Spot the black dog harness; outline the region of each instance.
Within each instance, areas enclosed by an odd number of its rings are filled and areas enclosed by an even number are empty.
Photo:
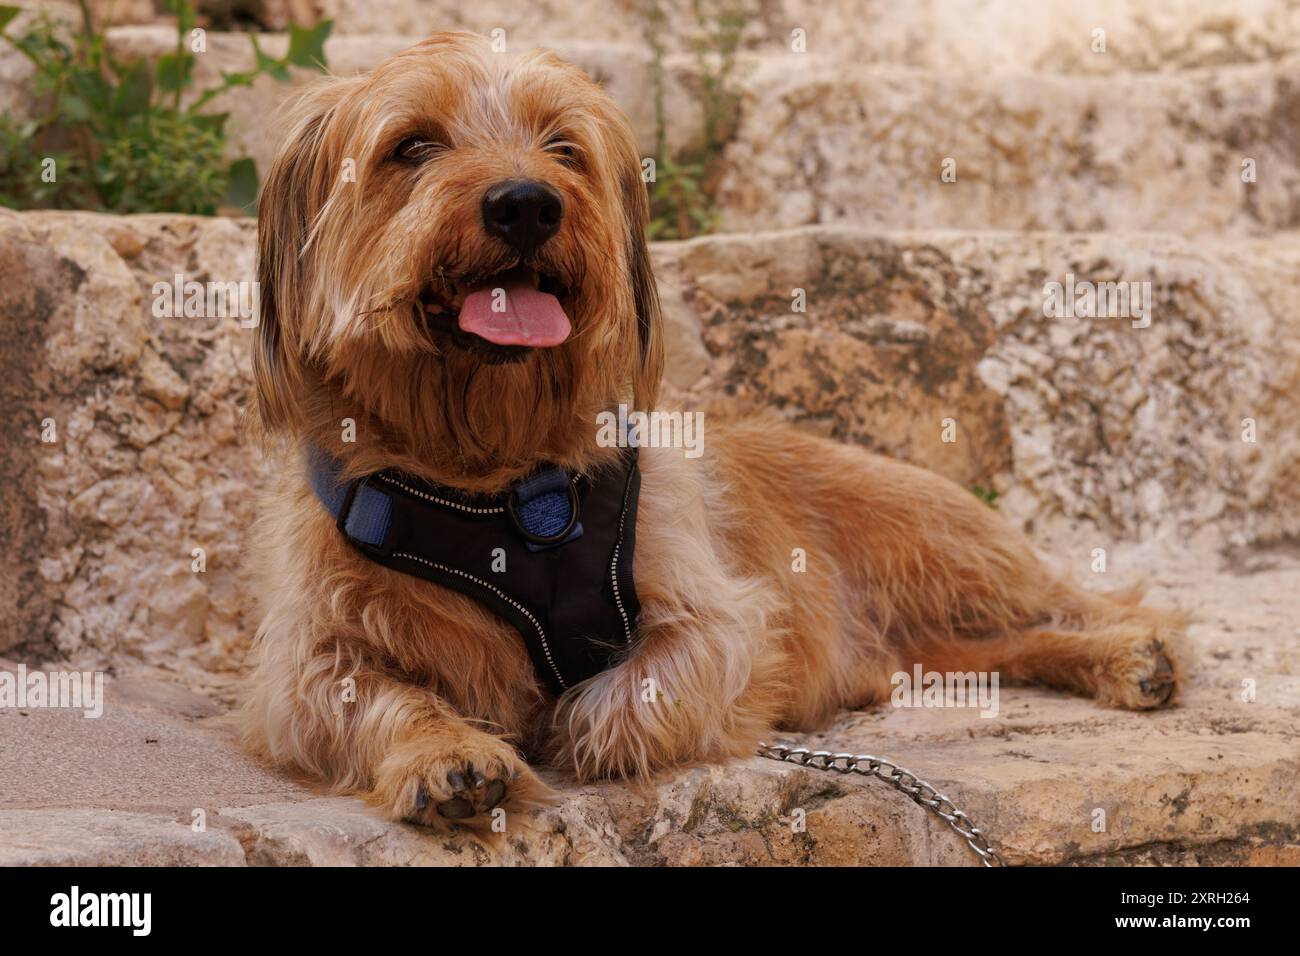
[[[613,657],[631,645],[640,608],[631,576],[640,479],[636,447],[624,449],[619,470],[598,477],[569,476],[556,467],[542,468],[505,495],[474,497],[388,469],[352,482],[340,480],[341,463],[314,449],[308,457],[311,486],[347,540],[360,552],[380,564],[470,595],[513,626],[522,636],[537,673],[556,695],[611,666]]]

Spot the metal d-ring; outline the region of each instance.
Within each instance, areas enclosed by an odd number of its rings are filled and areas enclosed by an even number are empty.
[[[570,480],[566,482],[570,506],[570,517],[565,527],[557,535],[547,536],[537,535],[525,528],[517,512],[518,502],[517,490],[510,493],[506,503],[506,511],[512,527],[527,541],[540,546],[553,546],[563,543],[578,525],[580,501],[575,482]]]

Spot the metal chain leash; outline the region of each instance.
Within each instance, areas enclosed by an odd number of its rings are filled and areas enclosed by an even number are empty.
[[[785,744],[760,743],[757,754],[768,759],[797,764],[803,767],[846,774],[854,773],[883,780],[941,818],[957,833],[962,836],[986,867],[1002,867],[1007,865],[979,827],[963,812],[932,786],[910,771],[887,760],[875,756],[812,750]]]

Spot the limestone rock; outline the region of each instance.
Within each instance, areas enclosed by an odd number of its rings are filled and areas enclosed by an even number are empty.
[[[926,465],[962,483],[998,490],[1008,515],[1028,526],[1064,518],[1114,539],[1208,532],[1218,545],[1283,537],[1296,533],[1295,467],[1300,448],[1286,407],[1300,386],[1296,319],[1282,303],[1300,273],[1300,251],[1287,242],[1196,243],[1165,236],[1140,237],[925,233],[887,236],[852,228],[821,228],[661,244],[659,266],[675,278],[699,320],[711,361],[698,382],[683,386],[693,402],[727,395],[829,434]],[[1085,281],[1150,282],[1150,326],[1138,318],[1069,319],[1044,316],[1046,282]],[[1268,440],[1243,441],[1246,418],[1268,431]],[[793,310],[796,289],[806,291],[806,312]],[[944,441],[944,421],[954,423],[956,441]]]
[[[176,658],[244,646],[255,620],[240,567],[257,477],[257,459],[239,443],[239,414],[248,386],[247,339],[251,333],[236,319],[154,318],[152,287],[182,273],[195,280],[251,281],[254,225],[251,221],[48,213],[26,216],[0,212],[0,245],[3,249],[4,374],[0,386],[15,415],[5,417],[4,467],[6,523],[18,536],[3,560],[15,565],[5,577],[5,622],[0,627],[0,649],[26,644],[36,654],[54,649],[106,665],[111,654],[143,655],[163,641]],[[128,260],[117,252],[125,229],[135,235]],[[207,571],[193,572],[195,548],[205,552]]]
[[[1192,242],[1167,236],[1119,237],[927,233],[886,235],[847,227],[818,228],[657,244],[653,252],[667,309],[671,389],[692,410],[736,406],[767,409],[804,427],[920,463],[967,485],[998,491],[1007,516],[1042,535],[1058,524],[1088,528],[1100,541],[1201,537],[1213,552],[1297,534],[1300,432],[1289,405],[1300,386],[1300,341],[1291,304],[1300,248],[1289,241]],[[252,221],[161,216],[116,217],[73,213],[0,214],[4,357],[0,388],[15,414],[4,420],[3,507],[17,544],[2,554],[0,646],[42,657],[55,652],[94,663],[166,662],[196,677],[238,667],[257,620],[244,557],[263,465],[241,438],[240,414],[249,389],[249,330],[238,319],[156,318],[153,285],[185,279],[240,282],[254,279]],[[1132,319],[1046,319],[1043,286],[1072,274],[1082,280],[1151,282],[1150,326],[1134,329]],[[1243,441],[1245,420],[1253,420],[1257,441]],[[121,257],[123,229],[136,237]],[[48,420],[56,440],[41,441]]]
[[[915,0],[903,6],[890,0],[742,0],[736,5],[744,16],[740,48],[754,53],[789,52],[795,29],[804,31],[808,59],[982,75],[992,72],[1051,72],[1085,74],[1172,70],[1271,61],[1300,51],[1300,12],[1285,0],[1248,0],[1227,6],[1214,0],[1165,0],[1157,6],[1140,0],[1094,0],[1086,5],[1067,0]],[[559,38],[621,44],[637,43],[645,26],[634,0],[548,0],[523,7],[505,0],[488,0],[469,6],[450,0],[315,0],[319,14],[334,19],[339,34],[401,33],[416,38],[438,29],[466,29],[487,34],[501,28],[511,43],[542,43]],[[689,0],[661,0],[656,5],[665,12],[660,40],[671,53],[686,54],[698,28]],[[1104,52],[1097,52],[1097,29],[1105,30]],[[724,5],[703,4],[705,12]]]
[[[1300,171],[1292,148],[1300,109],[1300,77],[1296,62],[1257,64],[1228,70],[1082,77],[1005,74],[981,76],[870,70],[816,59],[797,71],[782,57],[770,56],[747,77],[736,134],[728,146],[719,199],[725,230],[767,229],[839,221],[882,228],[1155,231],[1261,233],[1300,226]],[[1245,182],[1247,160],[1253,163],[1254,182]]]
[[[561,771],[543,771],[561,798],[554,807],[506,815],[504,833],[484,838],[457,828],[443,833],[386,821],[356,799],[326,796],[257,765],[236,748],[224,707],[159,675],[107,681],[104,716],[98,720],[55,709],[0,710],[0,864],[501,865],[979,865],[967,846],[944,823],[881,781],[808,770],[756,758],[662,774],[645,786],[579,785]],[[1300,827],[1293,794],[1300,783],[1300,682],[1292,596],[1300,586],[1300,561],[1286,550],[1252,549],[1221,570],[1209,569],[1202,556],[1150,545],[1119,545],[1111,558],[1117,584],[1150,578],[1154,601],[1191,611],[1192,681],[1174,710],[1152,713],[1117,712],[1049,690],[1001,687],[993,717],[969,708],[880,708],[844,715],[825,730],[798,741],[810,747],[884,756],[920,775],[979,823],[1008,862],[1020,864],[1300,865]]]

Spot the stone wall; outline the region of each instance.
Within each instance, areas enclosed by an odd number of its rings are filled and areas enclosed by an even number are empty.
[[[0,651],[17,649],[32,654],[85,656],[102,663],[124,656],[173,663],[186,659],[223,667],[227,649],[246,640],[255,624],[241,562],[259,463],[240,441],[240,412],[249,384],[247,333],[233,320],[153,318],[151,286],[181,273],[190,279],[244,280],[253,274],[253,221],[156,217],[117,218],[83,213],[0,214],[0,314],[7,339],[0,382],[6,401],[3,478],[6,527],[16,529],[17,541],[5,548],[6,580],[15,583],[0,609]],[[193,548],[205,548],[208,571],[198,575],[191,570]]]
[[[1300,534],[1300,428],[1293,410],[1300,383],[1300,323],[1292,308],[1300,245],[1257,241],[1194,243],[1158,235],[1117,238],[1059,235],[880,234],[840,226],[659,244],[654,251],[669,321],[670,385],[694,409],[724,401],[768,409],[809,429],[919,462],[965,484],[997,489],[1009,517],[1043,535],[1056,526],[1090,529],[1096,540],[1192,540],[1213,549]],[[0,655],[215,671],[237,667],[256,622],[244,553],[262,464],[241,438],[240,411],[249,389],[248,330],[236,319],[155,318],[151,286],[179,273],[198,282],[252,279],[254,222],[220,218],[0,212],[0,386],[7,409],[0,466],[4,526],[15,535],[0,555]],[[1095,280],[1150,280],[1154,299],[1150,328],[1136,329],[1126,320],[1044,320],[1043,284],[1072,272]],[[1241,441],[1242,419],[1256,419],[1259,441]],[[791,311],[796,288],[806,290],[806,312]],[[205,550],[206,572],[193,572],[194,548]],[[944,419],[954,422],[956,442],[942,442]],[[41,441],[47,419],[57,440]]]
[[[842,221],[885,228],[1006,229],[1258,234],[1300,226],[1300,61],[1209,71],[1095,77],[995,75],[985,77],[850,70],[821,59],[795,70],[785,58],[770,58],[747,76],[738,127],[728,149],[719,198],[728,230]]]
[[[1300,244],[1283,241],[1194,242],[1165,235],[878,233],[851,227],[817,227],[778,233],[719,237],[661,246],[659,262],[667,302],[701,326],[709,359],[701,378],[686,384],[693,396],[735,395],[838,437],[918,462],[965,484],[993,487],[1003,493],[1002,508],[1028,527],[1062,518],[1120,539],[1184,536],[1207,530],[1222,543],[1273,540],[1300,532],[1300,442],[1293,411],[1300,388],[1300,323],[1289,306],[1300,272]],[[1141,318],[1060,319],[1044,317],[1045,282],[1149,282],[1150,326]],[[960,427],[957,443],[942,442],[941,421],[950,416]],[[808,312],[791,312],[791,295],[796,288],[807,289]],[[1242,441],[1245,419],[1254,420],[1259,441]]]
[[[724,232],[844,222],[884,229],[1168,230],[1183,233],[1259,235],[1300,225],[1300,6],[1287,0],[1256,0],[1227,10],[1212,0],[1176,0],[1158,6],[1127,0],[1088,4],[978,0],[805,4],[789,0],[750,1],[738,79],[739,111],[719,175],[718,204]],[[655,155],[656,124],[650,50],[631,2],[453,3],[419,0],[318,0],[319,10],[338,21],[325,53],[331,70],[342,75],[368,70],[438,28],[505,29],[508,50],[549,46],[602,82],[631,119],[643,156]],[[674,0],[664,27],[666,144],[671,154],[697,143],[702,131],[699,66],[689,47],[693,21]],[[313,81],[315,72],[295,68],[291,85],[263,77],[214,100],[211,110],[229,113],[229,155],[253,157],[264,174],[275,147],[274,111],[296,86]],[[195,67],[196,90],[254,64],[246,36],[212,31]],[[122,59],[162,56],[176,45],[172,27],[136,22],[109,30],[109,47]],[[20,55],[0,46],[0,107],[20,114],[31,107],[22,85],[30,70]],[[796,27],[808,31],[806,53],[791,51],[789,32]],[[262,35],[262,48],[277,56],[287,42],[283,35]],[[1106,52],[1092,53],[1092,29],[1109,29]],[[955,183],[941,179],[944,160],[955,162]],[[1242,180],[1244,162],[1253,163],[1250,182]]]
[[[854,0],[736,0],[746,19],[741,48],[759,53],[788,48],[793,30],[804,29],[810,53],[846,62],[982,75],[991,72],[1038,72],[1090,74],[1217,67],[1279,59],[1300,52],[1300,7],[1291,0],[1160,0],[1033,0]],[[290,19],[332,18],[338,35],[399,34],[414,39],[439,29],[504,30],[510,40],[529,44],[563,39],[608,44],[640,43],[646,0],[538,0],[524,5],[512,0],[483,0],[469,5],[458,0],[261,0],[262,19],[268,29],[281,29]],[[653,4],[664,12],[661,41],[671,52],[688,53],[695,28],[691,0],[658,0]],[[96,14],[118,24],[150,23],[160,19],[149,0],[92,0]],[[1094,30],[1105,30],[1105,53],[1094,51]],[[706,10],[726,5],[720,2],[702,4]]]

